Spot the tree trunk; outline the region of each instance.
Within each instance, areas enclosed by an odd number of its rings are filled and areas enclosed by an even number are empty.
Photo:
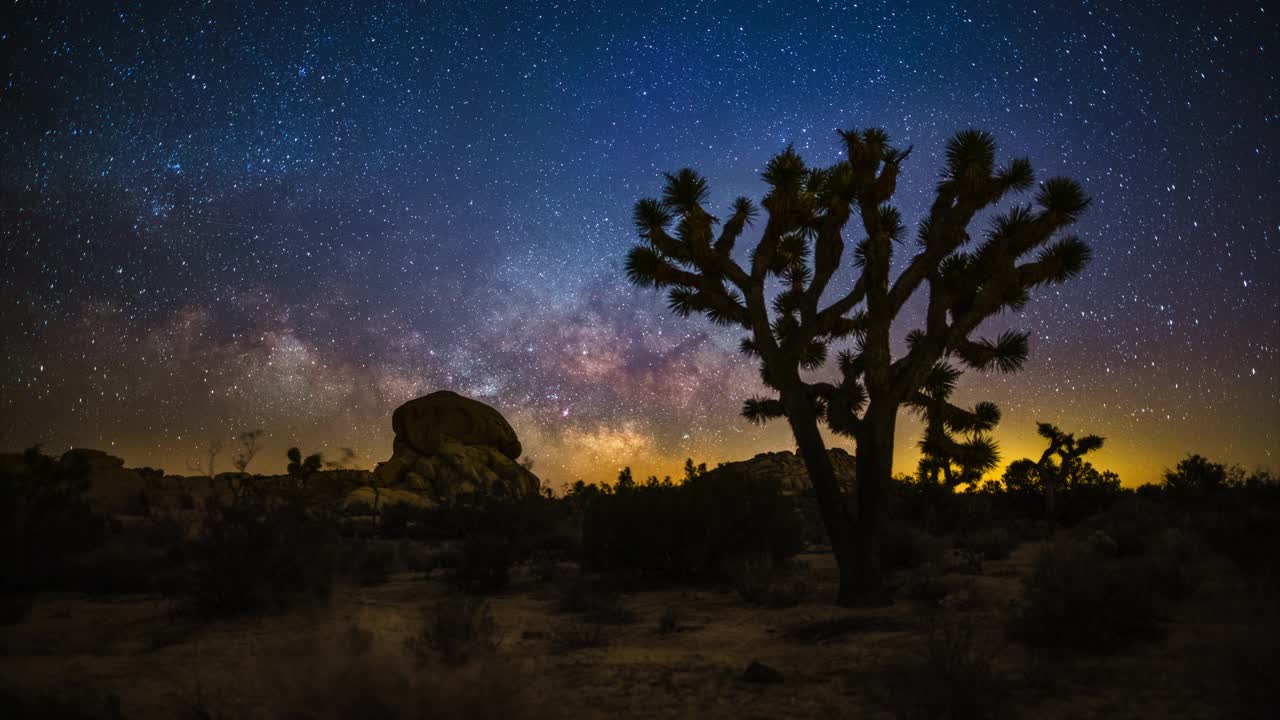
[[[857,549],[854,544],[853,525],[846,502],[840,490],[826,446],[819,430],[817,418],[806,398],[786,403],[788,419],[795,437],[799,454],[805,463],[818,506],[839,571],[840,577],[837,604],[851,604],[859,583]]]
[[[1051,474],[1046,478],[1045,487],[1045,535],[1046,539],[1052,539],[1055,533],[1055,490],[1057,483],[1057,478]]]
[[[854,592],[864,595],[874,595],[882,589],[883,578],[881,564],[880,542],[884,519],[886,494],[892,477],[896,408],[892,411],[869,410],[863,421],[863,429],[857,437],[856,465],[857,473],[857,513],[855,524],[857,549]]]

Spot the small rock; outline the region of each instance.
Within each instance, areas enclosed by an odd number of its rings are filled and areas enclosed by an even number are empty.
[[[781,672],[774,668],[754,660],[753,659],[744,672],[742,677],[744,681],[755,684],[774,684],[782,682],[783,678]]]

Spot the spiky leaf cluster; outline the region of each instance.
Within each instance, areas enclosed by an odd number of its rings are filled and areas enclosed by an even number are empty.
[[[1096,435],[1086,435],[1078,438],[1072,433],[1065,433],[1053,424],[1041,422],[1037,424],[1037,433],[1049,442],[1038,463],[1042,467],[1042,472],[1052,469],[1052,461],[1056,456],[1059,479],[1065,478],[1072,470],[1082,457],[1103,447],[1106,438]]]
[[[1000,421],[1000,411],[993,403],[982,402],[969,409],[960,408],[949,401],[962,372],[950,365],[940,362],[934,366],[921,389],[907,404],[925,420],[925,429],[918,445],[922,454],[918,470],[920,476],[937,482],[939,473],[944,484],[951,489],[961,484],[976,483],[984,474],[997,466],[1000,460],[999,447],[989,434]]]

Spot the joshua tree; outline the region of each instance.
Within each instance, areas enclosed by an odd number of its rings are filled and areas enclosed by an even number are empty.
[[[1000,419],[999,409],[990,402],[977,403],[972,412],[954,413],[950,398],[960,374],[959,370],[944,364],[938,364],[930,373],[915,400],[909,404],[924,417],[926,425],[919,446],[922,452],[919,468],[920,475],[937,484],[940,470],[945,488],[952,489],[961,484],[976,485],[983,475],[997,466],[1000,458],[997,444],[988,435]],[[961,434],[964,438],[958,441],[954,434]]]
[[[239,473],[245,473],[248,467],[260,449],[260,440],[263,434],[261,428],[241,433],[238,439],[239,447],[233,459],[233,465]]]
[[[203,465],[195,458],[187,459],[186,466],[188,470],[199,473],[208,479],[210,491],[214,490],[214,480],[216,476],[216,469],[217,459],[223,448],[222,442],[219,438],[210,441],[204,450],[206,461]],[[190,488],[184,487],[184,491],[190,493]]]
[[[308,456],[304,459],[298,447],[292,447],[287,450],[288,465],[287,470],[288,474],[300,482],[320,470],[323,463],[323,458],[319,452]]]
[[[1091,252],[1077,237],[1054,237],[1079,217],[1089,202],[1075,181],[1058,177],[1040,185],[1035,206],[1017,205],[998,217],[983,240],[970,249],[967,228],[976,214],[1035,182],[1029,161],[1020,158],[998,169],[992,135],[974,130],[963,131],[947,142],[945,166],[928,216],[919,225],[917,252],[891,281],[892,255],[907,233],[900,214],[891,204],[900,168],[911,152],[893,148],[883,130],[841,131],[846,158],[826,168],[809,168],[791,147],[770,160],[762,176],[769,188],[761,203],[766,215],[760,239],[744,265],[734,255],[735,244],[761,211],[749,198],[737,198],[723,223],[707,211],[708,181],[689,168],[667,175],[662,199],[640,199],[633,212],[642,243],[629,251],[626,276],[636,285],[668,289],[670,309],[683,316],[701,312],[714,322],[748,330],[741,350],[759,361],[762,379],[772,396],[747,400],[742,413],[753,422],[786,416],[810,477],[842,576],[837,601],[845,604],[880,587],[879,545],[885,491],[891,476],[898,409],[929,404],[922,391],[938,364],[953,356],[967,367],[1011,371],[1020,368],[1027,354],[1027,334],[1009,330],[995,339],[969,339],[983,320],[1006,309],[1022,309],[1032,288],[1065,280],[1081,272]],[[842,497],[819,425],[856,440],[857,487],[852,508]],[[894,321],[908,300],[924,287],[928,298],[923,327],[896,337],[906,339],[906,354],[893,357]],[[831,344],[849,340],[853,346],[840,354],[836,379],[808,380],[801,373],[824,366]],[[837,277],[846,252],[845,226],[856,216],[861,226],[846,276]],[[954,417],[979,413],[951,406]]]
[[[1096,435],[1089,435],[1076,439],[1073,434],[1063,432],[1054,425],[1041,422],[1038,426],[1038,434],[1049,441],[1049,445],[1036,463],[1045,492],[1047,533],[1051,537],[1055,530],[1055,508],[1056,488],[1061,486],[1078,465],[1083,456],[1101,448],[1104,443],[1104,438]],[[1059,460],[1057,468],[1052,467],[1055,454]]]

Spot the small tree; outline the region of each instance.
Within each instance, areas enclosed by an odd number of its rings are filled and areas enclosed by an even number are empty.
[[[1096,435],[1089,435],[1076,439],[1073,434],[1063,432],[1054,425],[1042,422],[1038,424],[1038,434],[1049,441],[1049,445],[1042,454],[1037,464],[1039,476],[1044,485],[1045,497],[1046,532],[1051,538],[1055,531],[1056,515],[1056,493],[1058,488],[1063,487],[1067,478],[1077,471],[1083,456],[1101,448],[1104,443],[1104,438]],[[1058,461],[1055,469],[1053,461],[1055,455]]]
[[[1228,469],[1225,465],[1213,462],[1197,454],[1191,454],[1177,463],[1173,470],[1166,470],[1163,479],[1165,488],[1177,494],[1208,494],[1228,485]]]
[[[233,465],[239,473],[245,473],[248,467],[260,449],[260,441],[264,432],[260,429],[255,429],[241,434],[238,439],[239,447],[233,458]]]
[[[839,603],[853,602],[862,593],[880,590],[880,541],[886,493],[891,478],[897,413],[902,406],[927,406],[931,401],[921,392],[934,369],[950,357],[976,369],[1018,370],[1027,355],[1027,334],[1009,330],[993,340],[970,338],[986,317],[1026,306],[1030,289],[1076,276],[1089,260],[1089,247],[1073,236],[1054,240],[1059,230],[1075,222],[1090,202],[1072,179],[1054,178],[1040,186],[1035,206],[1017,205],[998,217],[984,239],[970,250],[968,227],[975,215],[1012,193],[1029,189],[1034,181],[1030,162],[1022,158],[997,168],[993,136],[977,130],[962,131],[947,143],[945,164],[928,217],[920,224],[917,252],[891,282],[892,256],[907,234],[900,213],[891,204],[901,166],[911,152],[894,148],[883,130],[841,131],[846,158],[828,167],[810,168],[791,147],[769,161],[762,176],[769,189],[760,205],[767,214],[761,235],[745,267],[734,254],[735,244],[761,211],[749,198],[737,198],[723,223],[705,209],[710,192],[706,180],[689,168],[667,175],[662,199],[640,199],[633,218],[643,242],[628,254],[625,274],[635,285],[667,289],[670,308],[680,316],[702,313],[714,322],[748,330],[741,350],[758,361],[769,396],[747,400],[742,413],[754,422],[786,417],[807,468],[840,571]],[[843,499],[819,425],[824,422],[833,432],[855,438],[857,487],[852,508]],[[907,353],[893,357],[893,325],[908,299],[927,286],[925,325],[905,334]],[[824,301],[846,255],[845,227],[857,216],[864,236],[855,242],[851,260],[853,272],[838,282],[841,291],[828,303]],[[813,380],[801,374],[825,366],[831,345],[847,341],[853,346],[840,354],[836,380]],[[979,412],[950,406],[955,417]]]
[[[705,463],[695,464],[691,458],[687,458],[684,467],[684,482],[688,483],[709,472]]]
[[[299,448],[293,447],[287,450],[287,457],[289,461],[287,468],[288,474],[300,482],[320,470],[323,462],[322,454],[316,453],[308,456],[304,459]]]
[[[1012,462],[1006,467],[1002,476],[1002,482],[1007,492],[1026,494],[1031,493],[1040,494],[1044,488],[1040,475],[1040,467],[1037,462],[1028,458],[1023,458]]]
[[[187,460],[186,465],[188,470],[199,473],[203,476],[208,478],[211,482],[216,475],[216,468],[217,458],[223,449],[223,445],[220,439],[211,440],[203,450],[204,458],[203,465],[200,460],[194,457]]]

